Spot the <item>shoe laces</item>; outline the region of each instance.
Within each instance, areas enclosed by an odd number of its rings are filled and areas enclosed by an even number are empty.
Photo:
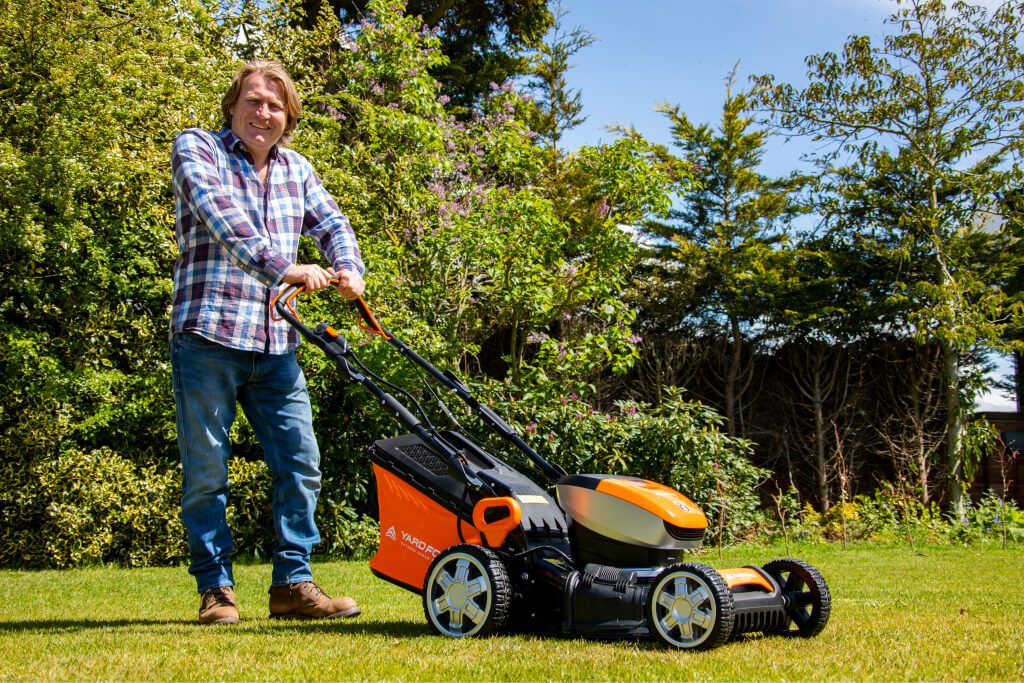
[[[203,602],[204,606],[223,605],[234,606],[233,600],[229,597],[229,593],[226,587],[217,587],[206,590],[203,596]]]
[[[313,581],[309,581],[308,583],[312,588],[315,593],[320,596],[330,599],[330,597],[317,583]]]

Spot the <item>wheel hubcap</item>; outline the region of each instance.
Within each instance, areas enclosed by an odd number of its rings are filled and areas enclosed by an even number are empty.
[[[449,560],[438,566],[431,578],[430,587],[432,599],[430,603],[431,618],[440,629],[450,636],[465,636],[472,635],[483,626],[490,606],[490,594],[483,567],[473,558],[467,555],[455,555]]]
[[[669,577],[659,584],[659,591],[656,597],[657,611],[655,627],[668,639],[681,646],[697,646],[708,637],[716,621],[715,605],[707,585],[698,577],[688,573],[684,573],[673,577]]]

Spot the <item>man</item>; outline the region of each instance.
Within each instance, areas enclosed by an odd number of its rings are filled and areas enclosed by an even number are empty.
[[[228,493],[227,464],[231,449],[229,433],[240,403],[261,445],[273,479],[273,514],[277,539],[270,591],[270,618],[332,618],[357,616],[361,611],[350,597],[332,599],[313,580],[309,564],[312,548],[321,540],[313,518],[321,483],[319,455],[305,379],[294,357],[299,337],[289,325],[270,318],[270,302],[283,284],[304,284],[309,291],[325,288],[335,276],[342,296],[351,300],[364,292],[363,266],[353,230],[305,158],[285,147],[301,115],[301,103],[289,75],[278,63],[258,59],[239,68],[222,102],[224,126],[218,133],[189,128],[176,139],[171,155],[179,254],[175,264],[170,344],[179,447],[183,468],[182,518],[188,533],[192,573],[201,596],[199,623],[239,623],[231,561],[233,541],[224,515]],[[311,236],[332,267],[295,263],[300,234]]]

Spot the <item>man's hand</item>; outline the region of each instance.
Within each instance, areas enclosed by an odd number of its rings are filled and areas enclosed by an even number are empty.
[[[345,269],[335,274],[338,280],[337,288],[342,297],[347,300],[351,301],[362,295],[365,290],[365,283],[361,276],[357,271],[349,269]]]
[[[330,285],[330,280],[334,275],[333,269],[327,269],[315,264],[299,264],[290,266],[283,276],[283,281],[288,284],[303,284],[308,291],[315,291],[325,288]]]

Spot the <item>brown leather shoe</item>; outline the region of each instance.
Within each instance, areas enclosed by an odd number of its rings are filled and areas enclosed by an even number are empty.
[[[240,624],[240,618],[232,586],[210,588],[202,593],[198,619],[199,623],[204,625],[213,624]]]
[[[316,583],[310,581],[294,584],[271,586],[269,593],[270,618],[316,619],[351,618],[361,613],[354,600],[348,597],[332,598],[323,591]]]

